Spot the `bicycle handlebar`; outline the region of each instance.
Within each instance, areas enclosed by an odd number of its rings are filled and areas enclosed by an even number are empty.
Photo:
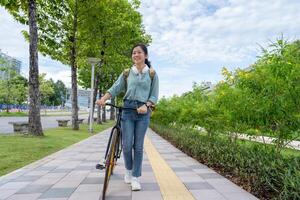
[[[114,107],[118,109],[123,109],[136,110],[136,108],[123,107],[117,106],[113,104],[109,103],[105,103],[105,105]]]
[[[136,110],[136,108],[123,107],[117,106],[113,104],[109,103],[105,103],[105,105],[114,107],[119,109],[123,109]],[[155,107],[153,106],[148,107],[153,110],[154,110]]]

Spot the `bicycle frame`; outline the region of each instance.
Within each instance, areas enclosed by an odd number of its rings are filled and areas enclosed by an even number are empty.
[[[129,110],[137,110],[134,108],[120,107],[113,104],[107,103],[106,104],[106,105],[114,107],[117,109],[117,121],[111,132],[109,139],[107,149],[106,147],[105,158],[104,156],[105,160],[106,160],[109,148],[109,144],[111,143],[112,136],[114,129],[118,129],[119,134],[119,141],[117,149],[117,158],[120,158],[121,153],[123,144],[122,143],[122,135],[121,124],[121,120],[122,110],[128,109]]]

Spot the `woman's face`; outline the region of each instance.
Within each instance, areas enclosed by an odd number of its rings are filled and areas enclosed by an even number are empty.
[[[140,65],[145,64],[145,58],[146,60],[148,56],[145,53],[140,46],[138,46],[134,48],[132,52],[132,61],[133,61],[135,65]]]

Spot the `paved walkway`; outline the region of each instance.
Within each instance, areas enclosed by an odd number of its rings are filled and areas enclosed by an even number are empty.
[[[104,154],[110,130],[107,130],[102,133],[89,138],[68,148],[51,155],[0,178],[0,200],[34,200],[38,199],[43,200],[98,200],[101,194],[104,172],[95,169],[95,165]],[[147,135],[144,157],[143,168],[143,174],[141,178],[142,190],[137,192],[131,192],[130,185],[123,183],[124,166],[123,159],[119,160],[110,182],[106,200],[147,200],[178,199],[182,200],[187,198],[180,196],[167,197],[168,188],[175,184],[173,180],[178,180],[192,199],[211,200],[251,200],[258,199],[210,169],[180,151],[149,129]],[[166,176],[157,174],[158,165],[162,163],[164,163],[164,168],[168,174],[173,174],[168,183],[167,179],[161,180]],[[160,153],[156,156],[163,158],[159,162],[156,162],[154,151]]]

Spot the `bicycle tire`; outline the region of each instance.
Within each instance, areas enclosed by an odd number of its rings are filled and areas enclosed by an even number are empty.
[[[102,200],[105,200],[105,196],[108,185],[110,178],[111,174],[112,175],[115,163],[116,157],[115,155],[117,142],[118,136],[118,129],[115,129],[113,132],[112,136],[112,140],[110,144],[109,149],[108,155],[106,160],[105,171],[105,175],[102,192]]]

